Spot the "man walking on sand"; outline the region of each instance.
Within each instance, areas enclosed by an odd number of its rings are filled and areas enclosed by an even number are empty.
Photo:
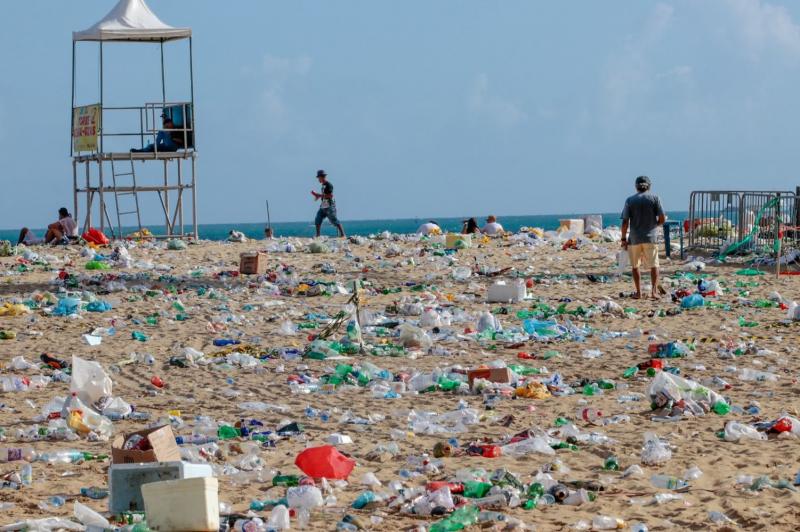
[[[340,237],[345,238],[345,233],[343,228],[337,217],[335,201],[333,195],[333,185],[327,179],[327,175],[324,170],[318,170],[316,176],[321,186],[321,194],[312,190],[311,193],[316,201],[320,199],[321,203],[315,219],[316,237],[320,237],[321,224],[326,217],[333,226],[337,228]]]
[[[659,299],[658,286],[659,265],[657,244],[657,228],[664,225],[666,218],[659,197],[650,192],[651,182],[647,176],[640,176],[635,179],[636,194],[627,198],[622,214],[621,241],[622,248],[627,250],[631,261],[633,279],[636,291],[634,297],[639,300],[642,296],[640,281],[640,265],[650,269],[651,281],[651,299]],[[630,228],[630,237],[627,236]]]

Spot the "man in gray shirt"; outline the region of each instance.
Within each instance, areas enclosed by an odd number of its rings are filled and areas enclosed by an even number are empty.
[[[651,182],[647,176],[638,176],[635,182],[637,193],[627,198],[622,214],[621,244],[628,252],[632,268],[632,274],[636,292],[634,297],[638,299],[642,297],[640,282],[640,265],[650,269],[652,287],[650,297],[654,299],[659,299],[658,284],[659,267],[657,243],[657,229],[665,223],[665,215],[659,198],[650,192]]]

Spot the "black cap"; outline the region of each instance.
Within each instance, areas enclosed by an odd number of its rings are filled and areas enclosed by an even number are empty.
[[[318,178],[322,177],[326,177],[327,175],[324,170],[321,169],[317,171],[316,177]]]
[[[636,188],[639,190],[645,190],[651,188],[651,182],[649,176],[638,176],[635,181]]]

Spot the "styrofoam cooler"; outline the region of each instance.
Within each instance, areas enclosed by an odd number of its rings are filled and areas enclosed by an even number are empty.
[[[218,480],[212,477],[204,477],[148,483],[143,485],[141,489],[145,504],[146,519],[149,529],[157,531],[201,531],[216,532],[220,526],[219,513]]]
[[[112,464],[109,468],[109,513],[116,514],[131,511],[143,511],[144,507],[141,486],[145,484],[161,481],[206,477],[211,477],[213,473],[211,466],[207,464],[196,464],[180,461],[140,463],[128,464]]]
[[[518,302],[524,299],[526,294],[526,287],[524,281],[519,279],[510,281],[497,281],[488,287],[487,302],[492,303],[498,302],[499,303]]]
[[[560,226],[558,230],[559,233],[566,232],[573,232],[579,235],[584,234],[584,219],[559,219]]]
[[[590,234],[593,233],[598,233],[602,232],[603,226],[603,219],[602,215],[587,215],[583,217],[584,223],[584,233]]]

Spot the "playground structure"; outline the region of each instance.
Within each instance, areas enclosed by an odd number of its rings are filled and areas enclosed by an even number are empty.
[[[718,252],[721,261],[734,254],[751,253],[775,258],[776,274],[780,274],[781,262],[786,250],[800,250],[800,187],[795,192],[787,191],[695,191],[690,194],[689,217],[684,222],[684,230],[688,235],[689,249],[698,249]]]
[[[149,9],[144,0],[121,0],[101,21],[86,30],[73,33],[72,64],[72,104],[70,152],[73,168],[74,216],[85,232],[91,227],[110,231],[113,238],[125,237],[124,229],[135,228],[139,235],[143,234],[140,194],[156,193],[164,216],[165,233],[153,236],[169,238],[197,237],[198,231],[196,186],[197,182],[193,60],[192,53],[192,31],[188,28],[174,28],[164,23]],[[107,106],[104,84],[104,46],[109,43],[147,43],[161,46],[161,100],[132,106]],[[78,43],[97,43],[99,51],[99,102],[76,106],[76,48]],[[189,92],[189,101],[167,101],[164,43],[188,40]],[[120,141],[125,139],[138,143],[137,150],[147,149],[145,144],[152,144],[152,150],[140,152],[122,151]],[[184,206],[187,196],[191,198],[191,217],[187,231],[184,216]],[[142,172],[147,167],[159,177],[143,183]],[[113,200],[116,225],[109,215],[108,205]],[[173,145],[164,149],[159,139],[168,139]],[[166,128],[161,121],[172,120],[172,127]],[[85,214],[79,209],[82,195]],[[117,131],[115,124],[122,124]]]

